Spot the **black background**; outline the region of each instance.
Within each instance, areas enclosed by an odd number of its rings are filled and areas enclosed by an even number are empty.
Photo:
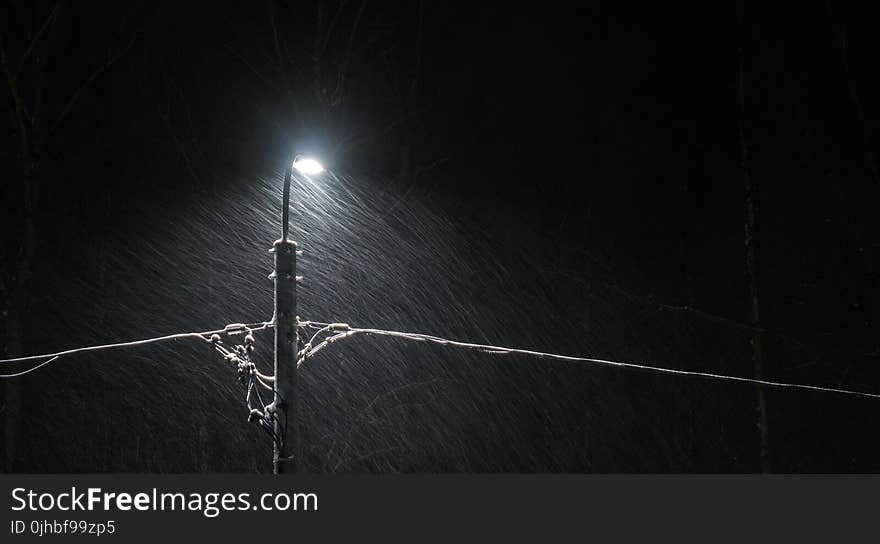
[[[41,44],[17,80],[29,102],[43,88],[44,128],[114,50],[126,53],[85,88],[38,155],[37,245],[24,300],[5,304],[6,347],[12,344],[10,309],[19,317],[24,354],[264,319],[271,313],[269,244],[277,235],[281,170],[293,151],[309,151],[323,159],[338,177],[295,186],[295,235],[305,251],[300,316],[422,332],[520,347],[747,376],[752,375],[744,235],[745,205],[738,123],[738,47],[743,46],[747,167],[758,192],[756,236],[767,376],[771,379],[877,391],[878,182],[870,167],[876,132],[878,82],[871,70],[877,47],[868,12],[831,2],[767,5],[746,1],[741,27],[735,3],[669,3],[593,2],[583,6],[432,3],[375,3],[367,4],[346,54],[360,3],[346,4],[319,62],[313,57],[318,3],[133,3],[62,3],[49,41]],[[753,387],[491,357],[379,340],[353,342],[302,371],[302,433],[309,471],[402,472],[751,472],[760,470]],[[206,346],[180,345],[71,358],[11,383],[4,393],[6,470],[14,472],[266,472],[271,442],[247,422],[236,377]],[[768,391],[769,432],[775,472],[876,472],[875,403],[821,394]],[[8,88],[2,161],[4,278],[11,278],[19,264],[24,220],[21,135]],[[8,2],[3,5],[3,41],[13,68],[52,6],[41,2]],[[317,89],[333,90],[347,55],[342,106],[330,109],[315,98]],[[277,70],[271,13],[288,64]],[[269,335],[259,338],[263,365],[269,361]],[[36,59],[46,64],[45,80],[39,80]],[[325,5],[325,26],[337,8]]]

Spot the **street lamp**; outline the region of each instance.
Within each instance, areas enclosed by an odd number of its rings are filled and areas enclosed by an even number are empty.
[[[312,158],[301,156],[297,156],[294,160],[292,166],[298,171],[306,175],[314,175],[322,173],[325,170],[322,164],[316,160]]]
[[[300,452],[297,430],[296,394],[298,345],[296,305],[296,266],[297,246],[295,242],[288,239],[290,187],[294,169],[305,175],[314,175],[325,171],[321,163],[314,159],[298,155],[285,170],[282,211],[282,237],[273,244],[275,267],[274,273],[275,309],[274,327],[275,332],[274,383],[275,392],[273,401],[275,442],[273,453],[273,472],[277,474],[297,472],[300,460]]]

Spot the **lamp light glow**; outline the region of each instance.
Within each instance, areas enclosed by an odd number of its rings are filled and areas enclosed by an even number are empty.
[[[313,175],[322,173],[325,169],[321,163],[314,159],[305,157],[297,157],[293,163],[293,168],[294,168],[301,173],[307,175]]]

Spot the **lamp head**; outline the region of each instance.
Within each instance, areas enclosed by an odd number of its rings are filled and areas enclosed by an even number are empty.
[[[322,164],[316,160],[312,158],[301,156],[297,156],[294,160],[292,166],[299,172],[306,175],[315,175],[324,172],[325,170]]]

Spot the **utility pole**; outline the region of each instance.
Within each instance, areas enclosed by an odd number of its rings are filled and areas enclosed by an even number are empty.
[[[283,194],[282,225],[282,237],[273,244],[275,269],[274,274],[275,313],[274,400],[274,412],[275,416],[274,431],[276,437],[273,456],[273,470],[274,474],[296,473],[300,462],[298,445],[296,399],[298,340],[298,319],[296,313],[296,243],[288,238],[290,188],[292,172],[292,163],[286,164]]]

